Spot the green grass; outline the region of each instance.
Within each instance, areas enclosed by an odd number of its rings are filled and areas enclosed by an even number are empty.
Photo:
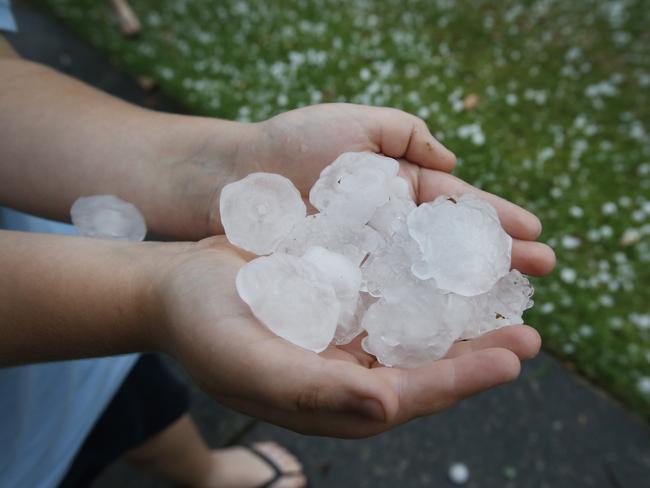
[[[139,0],[132,2],[145,27],[136,41],[122,38],[108,3],[95,0],[42,0],[55,14],[133,73],[155,77],[164,91],[197,113],[244,120],[260,120],[289,109],[318,102],[343,101],[394,106],[416,113],[427,120],[434,133],[460,156],[458,174],[476,185],[502,195],[538,213],[546,227],[542,239],[554,246],[558,256],[558,270],[548,277],[534,280],[537,304],[526,319],[541,331],[547,347],[574,364],[582,373],[623,400],[632,409],[650,419],[650,63],[650,9],[644,0],[614,1],[381,1],[312,0],[267,2],[176,0]],[[474,110],[463,110],[463,99],[474,93],[480,98]]]

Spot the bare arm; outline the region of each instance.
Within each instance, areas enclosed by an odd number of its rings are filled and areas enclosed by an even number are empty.
[[[132,243],[45,234],[0,231],[0,310],[0,366],[30,362],[108,355],[151,349],[149,327],[156,312],[150,306],[153,300],[150,292],[155,268],[170,258],[181,244]]]
[[[55,219],[67,220],[70,206],[78,196],[106,193],[114,194],[136,205],[144,214],[150,231],[181,239],[194,239],[222,232],[218,209],[219,190],[227,183],[254,171],[279,172],[290,178],[306,194],[322,169],[342,152],[354,150],[376,151],[431,170],[451,171],[455,163],[455,156],[434,138],[423,121],[412,115],[395,109],[345,104],[325,104],[287,112],[261,123],[245,124],[209,118],[160,113],[138,107],[110,96],[42,65],[22,60],[3,42],[0,46],[0,182],[0,204]]]
[[[107,193],[114,194],[135,204],[144,214],[149,228],[155,232],[183,239],[193,239],[205,236],[208,228],[207,215],[210,198],[224,183],[236,162],[238,149],[251,125],[206,118],[160,113],[137,107],[108,95],[49,68],[18,58],[3,38],[0,50],[0,204],[54,219],[68,220],[70,206],[78,196]],[[209,164],[201,160],[201,148],[210,147]]]

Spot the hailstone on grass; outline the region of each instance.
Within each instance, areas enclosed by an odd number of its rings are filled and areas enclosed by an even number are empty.
[[[398,175],[399,165],[396,160],[370,153],[344,153],[323,170],[310,192],[310,201],[320,212],[307,216],[299,193],[287,179],[275,174],[257,173],[224,187],[221,198],[221,217],[228,239],[234,244],[259,255],[270,254],[253,260],[241,268],[236,283],[238,292],[256,317],[274,333],[299,346],[319,353],[330,345],[341,345],[359,339],[363,349],[385,366],[417,367],[443,357],[456,340],[470,339],[504,326],[521,323],[523,311],[532,306],[532,288],[525,276],[515,270],[510,270],[512,239],[502,228],[496,210],[486,201],[472,194],[442,196],[417,206],[412,198],[408,183]]]

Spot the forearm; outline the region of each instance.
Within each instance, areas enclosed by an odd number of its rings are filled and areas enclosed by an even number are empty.
[[[0,349],[0,366],[55,360],[118,354],[153,349],[156,343],[157,308],[152,284],[156,275],[184,244],[142,243],[125,243],[106,240],[4,231],[0,231]]]
[[[249,130],[247,125],[213,119],[160,113],[140,108],[110,96],[46,67],[15,58],[0,57],[0,204],[58,220],[68,220],[70,206],[79,195],[114,194],[134,204],[144,213],[149,230],[185,240],[202,237],[208,233],[208,200],[225,182],[235,166],[239,148]]]

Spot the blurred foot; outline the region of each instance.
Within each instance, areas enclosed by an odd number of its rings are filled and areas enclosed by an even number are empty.
[[[201,485],[202,488],[302,488],[306,486],[306,479],[302,471],[302,467],[298,460],[283,447],[274,442],[260,442],[252,445],[252,449],[244,446],[213,450],[211,455],[214,461],[212,470]]]

